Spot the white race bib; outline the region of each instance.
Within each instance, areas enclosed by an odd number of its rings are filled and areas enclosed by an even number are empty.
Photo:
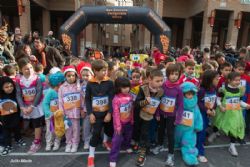
[[[187,126],[192,126],[193,122],[193,116],[194,118],[193,112],[188,111],[184,111],[182,116],[182,120],[181,124]]]
[[[160,109],[165,112],[171,113],[174,112],[175,107],[176,99],[171,97],[166,97],[166,96],[162,98],[161,101]]]
[[[109,101],[108,96],[103,96],[105,97],[93,97],[92,103],[93,111],[98,112],[104,112],[109,110]]]

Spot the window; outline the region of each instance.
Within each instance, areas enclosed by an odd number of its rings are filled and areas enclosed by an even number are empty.
[[[125,39],[125,35],[122,35],[122,41],[126,40]]]
[[[114,31],[118,31],[118,24],[114,24]]]
[[[113,43],[118,43],[118,35],[114,35],[113,38]]]
[[[106,38],[109,38],[110,34],[108,33],[106,33]]]

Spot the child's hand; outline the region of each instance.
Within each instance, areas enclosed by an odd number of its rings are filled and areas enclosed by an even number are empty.
[[[160,116],[156,116],[156,120],[159,121],[160,121]]]
[[[111,118],[111,114],[109,113],[107,113],[104,119],[104,122],[107,122],[105,123],[110,122]]]
[[[86,117],[86,113],[82,110],[80,112],[82,118],[85,118]]]
[[[247,109],[249,110],[250,109],[250,105],[247,105],[246,108]]]
[[[90,114],[90,123],[93,124],[96,122],[96,119],[94,114]]]
[[[33,111],[33,107],[32,106],[28,106],[30,107],[27,107],[27,113],[29,114]]]
[[[0,123],[1,127],[3,125],[1,121]]]
[[[146,97],[147,102],[150,104],[151,102],[151,98],[150,97]]]
[[[116,135],[120,135],[121,134],[121,130],[115,130],[115,133]]]
[[[225,107],[221,106],[220,107],[221,112],[225,112],[226,111]]]

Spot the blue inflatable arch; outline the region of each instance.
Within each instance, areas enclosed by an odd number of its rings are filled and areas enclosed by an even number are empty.
[[[93,23],[110,24],[140,24],[144,25],[147,29],[153,33],[154,37],[155,46],[157,46],[162,52],[166,54],[168,50],[170,41],[171,33],[170,29],[161,18],[158,14],[153,11],[152,9],[143,7],[131,7],[109,6],[81,6],[60,28],[60,35],[62,40],[64,44],[68,44],[71,48],[73,54],[77,56],[77,42],[76,38],[79,33],[89,24]]]

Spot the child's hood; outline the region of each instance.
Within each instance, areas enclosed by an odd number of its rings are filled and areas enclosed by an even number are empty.
[[[2,76],[4,77],[0,77],[0,98],[3,99],[16,99],[16,90],[14,81],[10,78],[6,76]],[[10,94],[6,94],[3,89],[3,85],[6,83],[12,83],[14,87],[14,89],[12,93]]]

